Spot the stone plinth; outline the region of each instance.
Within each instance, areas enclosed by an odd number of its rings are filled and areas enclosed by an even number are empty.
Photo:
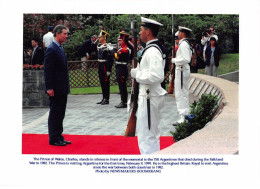
[[[24,70],[23,73],[23,108],[32,107],[48,107],[49,105],[49,101],[48,96],[45,92],[44,71],[43,70]]]

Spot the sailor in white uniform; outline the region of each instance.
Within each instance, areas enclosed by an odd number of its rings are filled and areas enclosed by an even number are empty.
[[[175,95],[177,108],[178,112],[180,115],[180,119],[175,123],[173,124],[175,125],[184,121],[186,114],[187,116],[190,112],[189,99],[189,91],[188,86],[190,75],[190,68],[189,64],[191,61],[192,52],[190,44],[187,38],[192,30],[188,28],[179,26],[179,30],[178,37],[180,41],[179,40],[179,45],[178,49],[176,53],[176,58],[172,58],[172,63],[174,63],[176,67],[175,72]]]
[[[164,79],[164,67],[165,65],[164,54],[160,46],[157,38],[156,38],[159,31],[159,27],[163,25],[156,21],[149,19],[141,17],[142,22],[140,32],[139,32],[141,40],[146,43],[146,47],[143,51],[140,61],[136,68],[131,70],[131,76],[136,79],[137,83],[139,83],[138,107],[136,115],[137,116],[136,129],[136,134],[138,138],[138,143],[141,154],[151,154],[155,152],[160,150],[160,135],[159,131],[160,115],[160,111],[163,107],[166,91],[160,86]]]

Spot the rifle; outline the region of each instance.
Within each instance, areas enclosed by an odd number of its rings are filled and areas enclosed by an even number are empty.
[[[174,71],[174,66],[175,68],[174,64],[171,64],[170,74],[172,75],[171,82],[170,80],[168,92],[169,94],[173,94],[174,84],[174,76],[175,78]],[[175,36],[174,29],[173,14],[172,17],[172,35],[174,36],[173,41],[174,41],[173,45],[172,54],[172,58],[176,57],[175,56]]]
[[[131,101],[133,105],[132,111],[130,117],[128,121],[128,122],[124,137],[125,136],[128,137],[133,137],[135,136],[136,124],[136,113],[138,106],[137,102],[138,100],[139,89],[139,85],[136,81],[135,79],[131,82],[133,82],[132,91],[133,91],[131,94]],[[134,25],[132,29],[133,29],[134,37],[134,57],[133,68],[136,68],[137,66],[137,34],[136,25],[136,21],[134,21]],[[130,18],[133,19],[133,18],[134,17]]]
[[[168,94],[169,92],[169,94],[173,94],[174,85],[175,71],[174,73],[175,67],[175,65],[173,64],[171,64],[171,70],[170,68],[171,72],[170,74],[172,75],[171,80],[169,84]],[[172,58],[174,58],[175,57],[173,53],[173,55]],[[174,53],[176,52],[172,52]]]

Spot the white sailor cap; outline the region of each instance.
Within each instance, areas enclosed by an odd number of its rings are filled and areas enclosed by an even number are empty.
[[[151,28],[156,27],[162,26],[164,25],[154,20],[142,17],[141,18],[141,26],[148,27],[153,27]]]
[[[180,26],[178,28],[179,31],[186,31],[191,32],[192,30],[186,27]]]
[[[178,36],[179,32],[178,30],[175,34],[175,39],[178,39]]]

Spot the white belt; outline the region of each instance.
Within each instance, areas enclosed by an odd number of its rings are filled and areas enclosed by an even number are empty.
[[[177,68],[175,69],[179,70],[183,70],[183,66],[181,65],[179,65],[175,67]]]
[[[106,62],[107,62],[107,60],[98,59],[98,62],[103,62],[101,63]]]
[[[139,95],[141,96],[145,96],[147,99],[147,89],[149,89],[151,93],[151,85],[144,84],[140,84],[139,87]]]
[[[151,87],[152,86],[145,84],[140,84],[139,86],[139,90],[144,90],[145,92],[148,88],[150,91]]]
[[[162,88],[160,83],[157,83],[155,84],[150,85],[146,84],[139,84],[139,95],[142,96],[146,96],[147,94],[146,92],[148,88],[150,91],[150,96],[162,96],[166,94],[167,92]]]
[[[120,62],[116,61],[115,63],[119,65],[127,65],[127,62]]]

